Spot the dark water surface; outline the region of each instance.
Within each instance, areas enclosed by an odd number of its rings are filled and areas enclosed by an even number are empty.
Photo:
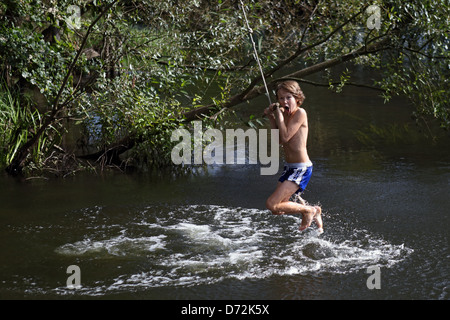
[[[303,197],[310,203],[320,203],[323,207],[325,233],[319,236],[314,225],[304,234],[297,231],[302,219],[296,216],[271,216],[264,206],[265,200],[275,188],[277,176],[262,176],[258,165],[225,165],[208,167],[186,177],[163,175],[110,175],[105,177],[81,175],[63,180],[32,180],[21,182],[5,177],[0,177],[0,298],[36,299],[103,298],[148,299],[449,299],[449,269],[450,155],[448,134],[437,131],[437,143],[425,137],[410,119],[411,108],[400,98],[386,105],[369,90],[348,90],[339,96],[320,88],[304,87],[310,126],[309,148],[314,167],[313,177]],[[81,289],[67,289],[67,268],[77,264],[81,273]],[[369,289],[367,268],[380,267],[380,289]],[[242,117],[261,112],[257,103],[237,110]]]

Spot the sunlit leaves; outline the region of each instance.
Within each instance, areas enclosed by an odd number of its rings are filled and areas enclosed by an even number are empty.
[[[252,33],[246,27],[240,1],[172,0],[163,1],[145,0],[117,1],[117,3],[92,29],[84,48],[96,53],[92,58],[82,54],[76,64],[63,91],[55,123],[65,118],[73,120],[90,135],[88,140],[92,147],[105,147],[128,135],[144,137],[145,147],[154,151],[167,149],[166,133],[181,119],[183,112],[207,105],[217,108],[216,114],[222,114],[222,108],[232,97],[252,84],[258,85],[259,70],[255,60],[249,36],[253,36],[264,71],[278,70],[270,78],[276,77],[335,59],[339,61],[343,55],[357,51],[351,62],[364,67],[368,76],[364,77],[365,85],[374,85],[370,70],[375,70],[381,78],[375,84],[384,89],[386,98],[399,94],[409,96],[417,107],[417,117],[425,116],[439,119],[444,126],[450,126],[448,118],[449,92],[449,11],[447,1],[417,0],[382,0],[363,2],[359,0],[305,1],[244,0]],[[35,1],[7,1],[0,5],[0,64],[2,74],[11,85],[36,88],[45,98],[47,106],[35,105],[42,109],[52,105],[61,87],[62,82],[91,22],[110,1]],[[340,91],[345,85],[354,81],[351,73],[346,71],[336,76],[329,69],[321,74],[333,90]],[[375,52],[365,52],[364,48],[380,42],[384,44]],[[366,9],[370,6],[376,6],[377,17]],[[380,18],[374,29],[367,20]],[[51,140],[53,136],[50,130],[45,137]],[[78,11],[71,11],[69,6],[78,6]],[[52,27],[56,33],[47,33]]]

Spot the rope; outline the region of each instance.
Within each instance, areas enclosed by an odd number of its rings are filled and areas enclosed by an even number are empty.
[[[252,44],[253,47],[255,60],[257,61],[260,71],[261,75],[265,88],[267,97],[269,101],[269,104],[272,104],[270,97],[269,91],[267,86],[263,71],[257,51],[256,46],[252,35],[253,31],[250,27],[246,14],[245,7],[242,0],[240,1],[245,20],[249,33]]]

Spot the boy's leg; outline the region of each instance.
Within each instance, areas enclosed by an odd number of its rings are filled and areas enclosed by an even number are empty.
[[[267,208],[272,211],[273,214],[301,214],[309,220],[313,218],[315,211],[314,207],[305,205],[288,200],[294,192],[298,190],[298,185],[293,182],[289,181],[284,181],[283,183],[279,183],[276,189],[272,195],[267,199],[266,204]]]
[[[278,182],[276,190],[272,193],[272,194],[266,201],[266,207],[275,215],[282,215],[286,213],[284,211],[280,211],[278,207],[276,206],[277,204],[289,201],[290,197],[290,190],[286,190],[285,186],[282,186],[283,182]]]
[[[321,210],[320,207],[313,207],[290,201],[289,200],[292,194],[298,190],[298,185],[293,182],[285,180],[283,183],[279,182],[276,189],[272,195],[268,198],[266,202],[266,206],[272,213],[276,215],[289,214],[302,214],[302,222],[300,228],[301,232],[302,231],[309,227],[316,216],[321,214]],[[316,221],[321,229],[322,223],[321,218],[317,217]]]
[[[318,228],[318,232],[321,233],[323,233],[323,223],[321,215],[322,212],[320,207],[318,206],[315,208],[319,210],[318,211],[314,218],[314,222],[315,221]]]

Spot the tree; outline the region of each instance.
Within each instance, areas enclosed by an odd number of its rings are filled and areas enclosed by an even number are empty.
[[[25,122],[30,122],[30,113],[37,120],[32,130],[17,125],[8,127],[10,131],[22,130],[28,134],[9,134],[2,149],[15,151],[4,163],[8,172],[15,175],[31,165],[45,167],[45,163],[69,153],[58,145],[69,123],[75,122],[90,133],[82,144],[89,151],[78,157],[103,164],[121,165],[129,160],[120,156],[131,150],[138,161],[163,165],[170,162],[170,130],[196,119],[210,120],[211,124],[232,107],[265,93],[250,43],[241,7],[237,1],[174,0],[168,1],[78,1],[48,1],[38,4],[30,1],[6,1],[0,7],[2,14],[0,44],[2,76],[18,103],[5,108],[29,108]],[[291,79],[340,89],[346,85],[362,85],[380,90],[387,99],[396,94],[408,95],[417,106],[416,113],[417,118],[429,117],[437,119],[443,127],[449,128],[448,70],[449,66],[448,35],[448,1],[411,1],[389,0],[366,3],[354,0],[337,1],[293,0],[251,0],[245,6],[270,90],[281,79]],[[382,80],[368,79],[367,83],[355,83],[349,73],[342,74],[337,81],[330,76],[323,84],[304,79],[309,75],[328,70],[346,63],[356,64],[379,71]],[[40,96],[39,103],[28,103],[24,96],[31,91]],[[214,86],[220,89],[212,97],[208,90]],[[283,70],[294,67],[296,71],[288,74]],[[40,158],[32,155],[46,154]]]

